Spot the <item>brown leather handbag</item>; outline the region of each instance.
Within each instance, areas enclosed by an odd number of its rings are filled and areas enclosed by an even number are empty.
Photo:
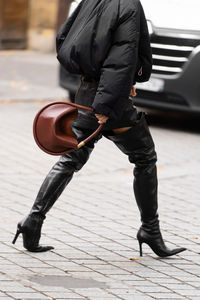
[[[82,109],[90,111],[94,110],[91,108],[67,102],[52,102],[41,109],[36,115],[34,119],[33,128],[33,132],[34,138],[38,146],[45,152],[52,155],[62,155],[73,151],[85,145],[89,141],[93,138],[99,133],[103,126],[104,125],[100,125],[94,133],[84,140],[79,143],[71,128],[71,122],[78,117],[78,109]]]

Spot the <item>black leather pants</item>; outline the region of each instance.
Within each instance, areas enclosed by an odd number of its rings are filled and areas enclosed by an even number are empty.
[[[142,226],[148,230],[152,230],[155,224],[155,229],[158,229],[158,216],[157,211],[158,207],[157,196],[157,188],[158,184],[157,179],[157,169],[156,165],[157,159],[154,143],[147,124],[144,113],[138,113],[138,119],[131,129],[121,134],[107,137],[114,142],[119,149],[128,156],[129,161],[135,165],[133,172],[134,178],[133,185],[135,197],[141,216]]]
[[[61,156],[58,162],[53,167],[42,184],[34,204],[31,210],[30,214],[39,214],[44,217],[46,214],[53,205],[72,178],[74,173],[80,170],[87,161],[94,147],[94,144],[103,136],[114,142],[119,149],[128,156],[129,161],[135,165],[134,170],[134,191],[137,204],[140,211],[143,226],[147,228],[147,230],[154,225],[158,228],[157,201],[157,179],[156,164],[157,158],[153,142],[145,117],[145,113],[139,113],[137,121],[133,125],[131,129],[123,133],[115,135],[112,131],[104,131],[83,147],[71,153]],[[90,134],[90,130],[73,127],[74,132],[80,141]]]

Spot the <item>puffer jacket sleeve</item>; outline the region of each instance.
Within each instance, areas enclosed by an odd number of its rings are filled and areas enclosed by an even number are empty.
[[[107,116],[111,119],[118,119],[119,115],[113,109],[117,101],[126,101],[129,97],[131,89],[134,79],[137,63],[137,49],[138,45],[137,20],[136,20],[138,12],[133,10],[132,12],[121,18],[118,22],[117,27],[113,33],[113,37],[110,49],[109,50],[103,63],[101,70],[101,74],[98,87],[92,106],[95,112],[95,113],[102,114]]]

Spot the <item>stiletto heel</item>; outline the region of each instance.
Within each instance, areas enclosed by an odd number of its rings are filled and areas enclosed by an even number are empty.
[[[18,228],[14,238],[12,242],[12,244],[16,244],[15,243],[20,233],[22,233],[22,231]]]
[[[139,243],[140,251],[140,256],[142,256],[142,243],[144,243],[148,245],[152,250],[155,254],[161,257],[165,257],[174,255],[186,250],[186,248],[180,248],[170,249],[167,247],[166,246],[163,240],[159,227],[157,227],[157,232],[154,227],[154,233],[152,228],[152,233],[147,232],[141,227],[138,232],[137,234],[137,238]]]
[[[140,257],[144,256],[143,255],[142,250],[142,242],[140,241],[138,241],[139,243]]]

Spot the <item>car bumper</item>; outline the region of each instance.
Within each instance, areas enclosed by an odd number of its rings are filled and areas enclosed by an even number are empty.
[[[193,112],[200,113],[200,51],[200,46],[198,46],[191,54],[188,61],[185,65],[181,73],[171,76],[162,76],[154,74],[153,73],[149,83],[139,84],[136,85],[137,89],[137,96],[135,99],[135,104],[139,106],[163,109],[168,110],[188,112]]]

